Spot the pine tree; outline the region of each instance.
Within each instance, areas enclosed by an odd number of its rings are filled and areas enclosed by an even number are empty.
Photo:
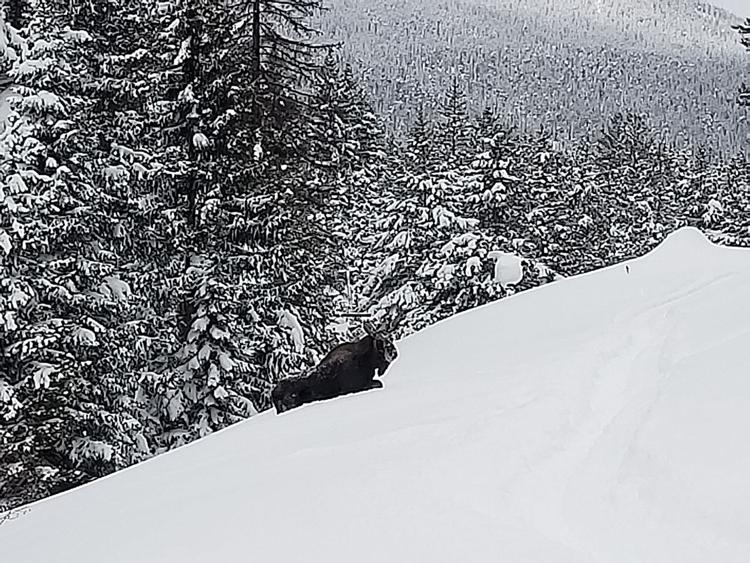
[[[409,164],[418,171],[425,172],[435,162],[433,129],[433,125],[427,116],[424,102],[420,103],[417,107],[415,118],[411,128],[407,142],[406,153]]]
[[[498,132],[499,126],[499,119],[494,108],[486,106],[476,120],[476,124],[475,128],[476,134],[475,141],[478,144],[485,139],[491,139]]]
[[[370,164],[374,165],[384,157],[385,140],[383,130],[371,107],[365,90],[358,82],[350,65],[342,62],[339,55],[331,51],[326,57],[319,76],[316,91],[312,98],[312,104],[310,128],[310,141],[316,165],[336,173],[344,173],[349,174]]]
[[[165,150],[185,204],[178,209],[186,226],[176,245],[184,255],[184,272],[173,292],[178,295],[178,346],[161,369],[144,374],[139,398],[151,413],[159,448],[170,448],[222,427],[267,406],[272,381],[299,370],[321,350],[326,337],[324,326],[336,284],[340,282],[340,241],[328,212],[332,192],[327,168],[316,162],[309,136],[312,101],[323,48],[310,42],[306,17],[319,8],[318,2],[261,0],[229,7],[196,0],[184,1],[165,22],[166,59],[179,63],[166,76],[163,124],[169,135]]]
[[[469,128],[470,124],[466,104],[466,98],[461,77],[454,71],[450,87],[440,108],[439,114],[441,118],[438,136],[441,142],[440,154],[450,164],[456,164],[467,156],[471,134]]]
[[[135,302],[115,251],[123,229],[114,211],[120,203],[117,187],[135,162],[105,165],[108,153],[99,146],[97,82],[92,54],[98,55],[92,34],[76,26],[87,22],[83,14],[93,3],[59,5],[52,1],[38,3],[25,28],[12,42],[15,48],[10,75],[15,93],[10,102],[10,113],[1,137],[0,191],[4,193],[0,226],[2,282],[0,347],[4,350],[0,382],[0,414],[6,422],[2,427],[0,462],[4,478],[0,495],[27,501],[127,465],[146,454],[145,441],[129,400],[135,388],[131,370],[142,360],[138,329],[134,329]],[[136,154],[123,147],[119,155]]]
[[[744,24],[737,25],[735,27],[739,32],[741,36],[741,42],[750,52],[750,18],[747,18]],[[743,83],[739,91],[738,100],[741,105],[750,106],[750,85]]]
[[[314,43],[311,39],[318,33],[310,24],[310,19],[324,9],[321,0],[244,0],[251,11],[249,18],[242,22],[250,28],[253,92],[253,111],[256,127],[263,127],[269,116],[284,116],[287,111],[295,111],[300,104],[305,105],[309,102],[310,88],[315,82],[320,65],[319,56],[326,55],[329,45]]]

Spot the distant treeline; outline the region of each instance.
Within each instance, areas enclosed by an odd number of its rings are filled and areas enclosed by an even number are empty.
[[[691,143],[706,144],[723,151],[733,151],[747,137],[750,127],[736,107],[737,93],[747,62],[728,15],[723,11],[696,7],[694,2],[680,0],[653,2],[606,2],[595,11],[579,0],[524,0],[431,2],[415,0],[331,0],[331,10],[320,21],[326,33],[345,42],[344,54],[365,77],[376,107],[393,131],[402,132],[413,123],[420,102],[430,114],[457,75],[475,112],[488,105],[526,131],[543,129],[563,141],[579,138],[592,130],[600,130],[611,115],[624,110],[645,114],[661,137],[678,146]]]

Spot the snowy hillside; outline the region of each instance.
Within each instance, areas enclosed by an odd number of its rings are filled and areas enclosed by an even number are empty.
[[[747,353],[750,330],[750,251],[713,247],[695,230],[678,231],[651,254],[630,263],[559,282],[450,319],[401,342],[401,356],[386,377],[385,389],[308,406],[281,416],[269,413],[100,481],[31,506],[0,524],[0,549],[3,563],[74,563],[299,562],[589,562],[746,561],[750,548],[750,449],[745,432],[750,425],[750,364]]]

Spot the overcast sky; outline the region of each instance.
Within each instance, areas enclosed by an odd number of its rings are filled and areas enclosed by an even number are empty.
[[[750,0],[707,0],[712,4],[716,6],[732,12],[742,17],[750,17]]]

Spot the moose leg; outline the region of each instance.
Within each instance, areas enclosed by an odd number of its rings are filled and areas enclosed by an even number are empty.
[[[381,388],[383,387],[383,383],[378,380],[372,380],[365,382],[360,382],[355,386],[351,386],[346,389],[341,391],[340,395],[346,395],[358,393],[372,389]]]

